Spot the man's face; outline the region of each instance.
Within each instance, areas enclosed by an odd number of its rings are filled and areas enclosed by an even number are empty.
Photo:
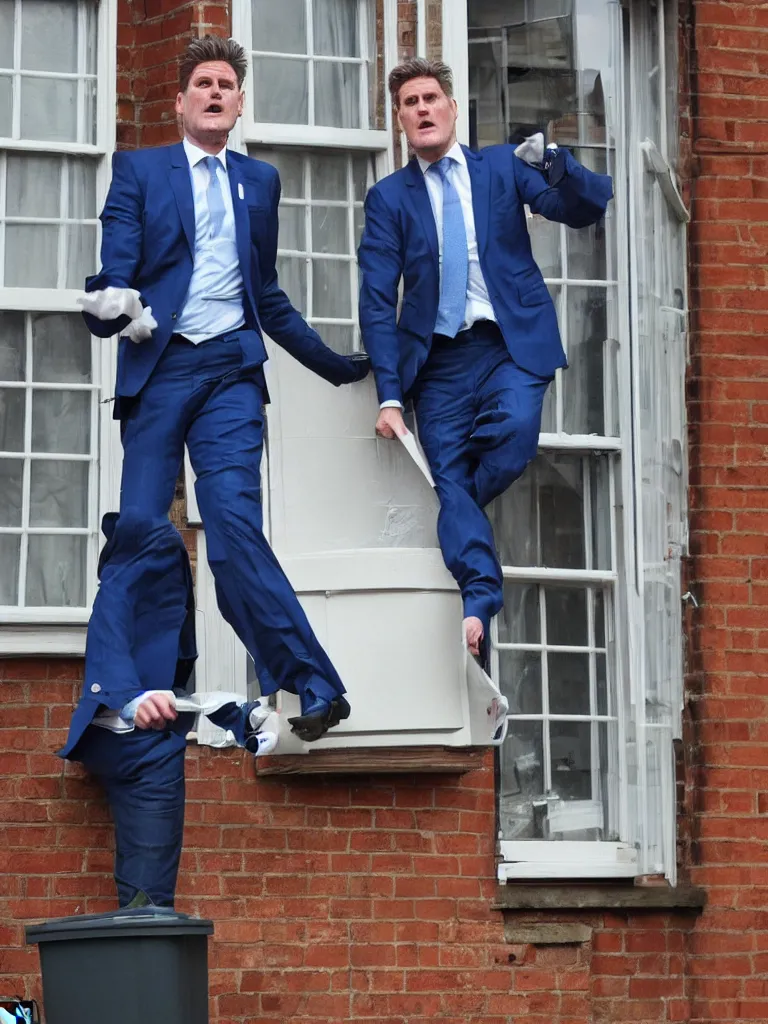
[[[452,147],[456,137],[457,106],[455,100],[447,96],[436,79],[428,77],[410,79],[400,88],[398,113],[401,125],[414,152],[423,158],[432,161],[440,158]]]
[[[228,135],[243,110],[243,93],[239,87],[234,69],[225,61],[212,61],[199,64],[193,71],[186,91],[178,93],[176,101],[176,113],[182,117],[185,135],[192,140],[217,140]]]

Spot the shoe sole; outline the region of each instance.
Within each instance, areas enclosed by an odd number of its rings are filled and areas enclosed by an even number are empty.
[[[334,727],[349,716],[350,710],[348,703],[335,698],[331,703],[329,708],[323,715],[299,716],[288,719],[294,733],[304,742],[313,742],[319,739],[329,729]]]

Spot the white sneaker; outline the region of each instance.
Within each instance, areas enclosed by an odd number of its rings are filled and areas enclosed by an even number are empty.
[[[276,749],[278,742],[278,734],[271,732],[262,732],[254,737],[257,743],[256,749],[252,751],[254,758],[272,753]]]
[[[254,732],[258,732],[261,728],[273,710],[268,704],[259,702],[256,706],[252,708],[249,714],[249,725]]]

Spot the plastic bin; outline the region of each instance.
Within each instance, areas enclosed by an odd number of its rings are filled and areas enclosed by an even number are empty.
[[[213,923],[164,908],[146,907],[137,909],[59,919],[26,927],[26,943],[39,945],[43,992],[43,1004],[46,1024],[208,1024],[208,936],[213,933]]]

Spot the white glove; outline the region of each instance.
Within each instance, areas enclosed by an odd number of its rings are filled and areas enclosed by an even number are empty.
[[[152,331],[158,326],[156,321],[152,314],[152,310],[151,305],[143,308],[141,315],[132,321],[124,330],[120,335],[129,338],[132,342],[137,343],[147,340],[151,337]]]
[[[539,132],[527,138],[515,148],[514,154],[530,165],[536,167],[540,167],[543,162],[544,156],[544,137],[543,133]]]
[[[88,313],[100,320],[114,320],[126,314],[133,321],[141,317],[143,308],[140,298],[140,293],[135,289],[111,287],[90,293],[85,293],[77,299],[78,304]]]

